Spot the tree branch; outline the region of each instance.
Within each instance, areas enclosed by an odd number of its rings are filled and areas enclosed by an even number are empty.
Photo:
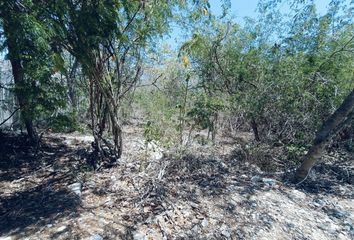
[[[0,126],[7,122],[11,117],[12,119],[12,116],[21,108],[16,108],[18,109],[15,109],[14,113],[13,111],[11,115],[2,122],[1,121]]]

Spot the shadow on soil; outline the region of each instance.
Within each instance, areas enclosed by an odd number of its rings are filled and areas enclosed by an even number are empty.
[[[311,194],[321,194],[339,196],[345,198],[354,199],[354,169],[349,166],[349,162],[345,163],[321,163],[313,168],[312,172],[309,178],[297,187],[301,191]],[[345,189],[350,187],[349,191]]]
[[[258,225],[270,228],[272,223],[267,213],[261,211],[255,207],[255,202],[248,200],[257,190],[261,191],[265,190],[263,184],[254,184],[249,180],[241,176],[247,172],[251,177],[253,173],[259,175],[256,169],[247,169],[236,159],[229,160],[212,158],[207,156],[202,156],[186,155],[181,158],[171,159],[162,159],[161,162],[169,162],[165,170],[165,174],[163,180],[150,180],[145,183],[142,189],[145,194],[139,197],[136,201],[142,206],[153,206],[153,212],[130,215],[128,219],[131,224],[126,225],[126,233],[121,235],[122,239],[132,239],[137,226],[149,222],[153,222],[156,217],[160,215],[164,216],[164,212],[170,207],[174,209],[173,204],[177,201],[181,201],[191,206],[191,212],[197,215],[205,209],[203,199],[212,199],[219,200],[216,206],[222,213],[226,220],[227,217],[234,218],[237,216],[237,207],[234,202],[229,202],[229,196],[238,191],[242,192],[246,200],[241,203],[243,208],[247,208],[250,215],[256,212],[261,216]],[[186,226],[181,226],[186,234],[183,238],[190,239],[200,239],[200,236],[187,227],[188,223]],[[222,239],[226,238],[221,233],[215,233],[215,239]],[[183,239],[171,235],[166,238]],[[242,235],[239,230],[231,235]]]
[[[9,234],[20,234],[24,232],[25,228],[29,227],[26,232],[31,231],[32,226],[34,232],[38,231],[39,227],[53,222],[60,218],[71,214],[75,214],[76,210],[80,203],[79,199],[65,187],[69,183],[74,181],[74,174],[70,172],[52,171],[44,170],[52,168],[55,163],[60,170],[62,166],[56,161],[61,157],[68,153],[70,150],[60,143],[60,139],[51,139],[51,143],[58,143],[58,144],[42,146],[39,151],[27,141],[26,137],[21,135],[0,135],[0,183],[1,187],[0,192],[0,235]],[[41,171],[41,174],[35,175],[37,171]]]
[[[267,210],[258,208],[256,202],[251,200],[252,195],[264,191],[269,191],[270,188],[263,181],[254,182],[249,178],[253,176],[281,181],[283,176],[259,172],[259,169],[252,167],[236,157],[232,158],[220,159],[191,155],[187,155],[177,159],[163,159],[162,162],[170,162],[165,170],[165,175],[163,181],[146,181],[144,188],[143,205],[154,206],[155,210],[150,214],[139,214],[135,216],[130,216],[131,221],[135,224],[126,226],[126,233],[127,239],[130,239],[135,228],[138,224],[142,224],[149,219],[153,219],[166,210],[166,206],[178,199],[194,204],[197,212],[203,208],[203,198],[212,199],[210,198],[223,199],[222,203],[216,206],[223,211],[223,216],[235,218],[238,214],[237,207],[245,209],[251,219],[252,214],[257,214],[259,219],[256,225],[260,227],[271,228],[275,220],[270,216]],[[353,188],[353,179],[349,176],[353,176],[353,172],[349,172],[348,168],[332,164],[321,164],[314,169],[314,178],[310,179],[300,186],[290,184],[286,186],[290,188],[295,188],[307,194],[330,194],[344,198],[353,198],[353,191],[349,190]],[[240,203],[236,204],[227,200],[236,190],[246,199]],[[339,188],[344,186],[349,191],[343,192],[338,191]],[[198,239],[198,236],[191,233],[188,238]],[[232,232],[232,235],[238,236],[241,232]],[[184,229],[186,233],[192,229]],[[246,238],[252,238],[252,236],[242,236]],[[216,238],[223,237],[218,235]]]
[[[11,196],[0,199],[0,227],[0,234],[13,234],[20,233],[27,227],[33,225],[38,231],[38,227],[41,226],[52,223],[59,218],[75,213],[76,208],[79,206],[79,199],[71,193],[65,190],[58,190],[52,189],[50,183],[45,183],[36,187],[19,192],[18,192]]]
[[[142,211],[125,216],[120,221],[125,227],[125,232],[119,232],[115,229],[110,229],[108,223],[106,231],[107,237],[118,236],[122,239],[132,239],[133,234],[139,224],[145,224],[148,219],[153,219],[167,210],[173,201],[182,200],[196,205],[191,207],[197,209],[203,207],[202,198],[214,198],[223,200],[219,207],[225,216],[237,217],[237,207],[241,207],[246,209],[250,217],[254,212],[260,216],[256,226],[271,228],[273,221],[266,211],[262,212],[257,208],[257,203],[251,200],[251,196],[260,191],[268,191],[266,184],[261,181],[255,182],[250,178],[256,175],[260,178],[277,178],[281,180],[279,175],[275,177],[270,174],[261,173],[258,168],[244,162],[242,156],[226,156],[219,159],[214,157],[189,154],[181,157],[172,157],[161,159],[156,168],[163,168],[164,175],[161,179],[150,177],[139,187],[137,197],[128,199],[116,200],[114,207],[120,207],[119,202],[124,201],[133,206],[141,206]],[[44,182],[34,184],[26,189],[22,189],[5,196],[0,191],[0,234],[21,233],[25,228],[33,226],[34,231],[38,231],[39,227],[49,224],[58,219],[69,215],[74,217],[80,204],[79,199],[63,187],[63,183],[69,183],[73,181],[73,174],[53,172],[53,175],[46,176]],[[69,152],[64,146],[59,144],[43,149],[41,158],[34,157],[33,148],[20,138],[11,138],[7,140],[1,139],[0,144],[0,182],[7,181],[20,180],[45,166],[56,164],[56,160]],[[299,186],[292,186],[308,194],[330,194],[349,198],[353,198],[353,190],[342,194],[338,189],[344,184],[353,188],[353,172],[348,167],[332,164],[321,164],[314,169],[314,177]],[[225,199],[236,191],[246,198],[237,206]],[[119,189],[112,193],[106,191],[102,194],[111,194],[114,199],[119,191],[119,195],[129,196],[129,192],[124,189]],[[153,210],[147,213],[143,211],[144,206],[150,206]],[[198,236],[192,233],[185,238],[198,239]],[[246,239],[253,236],[242,236]],[[154,176],[147,172],[146,176]],[[240,235],[236,231],[232,235]],[[218,234],[217,239],[223,238]],[[186,228],[185,232],[191,230]]]

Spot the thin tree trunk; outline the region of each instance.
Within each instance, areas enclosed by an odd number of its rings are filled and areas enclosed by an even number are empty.
[[[29,137],[32,142],[36,142],[38,138],[38,136],[36,130],[33,125],[33,119],[32,119],[29,107],[29,103],[25,93],[24,94],[23,90],[25,87],[24,76],[22,67],[19,60],[14,59],[10,56],[10,61],[12,66],[12,70],[14,79],[15,87],[15,93],[20,107],[21,115],[23,121],[26,127],[27,132]]]
[[[216,140],[217,130],[218,114],[218,112],[215,112],[213,117],[212,124],[212,133],[211,131],[212,137],[212,143],[215,144]]]
[[[103,110],[101,119],[98,120],[100,120],[99,129],[99,136],[102,136],[104,131],[106,128],[107,117],[108,113],[108,109],[106,105],[104,107],[103,105]]]
[[[295,181],[300,182],[304,181],[307,177],[310,171],[317,161],[322,157],[324,149],[328,142],[350,121],[354,112],[354,88],[351,93],[347,97],[337,110],[325,121],[320,129],[317,134],[312,146],[309,151],[304,158],[302,165],[298,169],[295,175]]]
[[[118,159],[121,157],[123,149],[122,142],[123,141],[122,136],[122,130],[121,125],[120,125],[116,116],[116,112],[115,114],[109,114],[111,115],[112,131],[114,143],[115,149],[116,154]]]
[[[258,127],[257,123],[254,117],[252,117],[251,120],[251,125],[254,135],[256,141],[259,142],[260,140],[259,134]]]
[[[188,76],[185,81],[186,82],[184,94],[183,98],[183,102],[181,106],[179,115],[180,119],[180,144],[182,147],[183,143],[183,133],[185,125],[185,119],[187,103],[189,86],[189,76]]]
[[[68,93],[73,110],[76,113],[78,109],[78,104],[77,95],[75,87],[75,77],[78,66],[79,66],[78,61],[79,60],[75,59],[71,70],[69,74],[67,74],[66,79],[67,79]]]
[[[102,94],[104,100],[111,120],[112,130],[115,152],[117,158],[120,158],[122,153],[122,129],[120,123],[118,119],[118,107],[113,96],[111,91],[107,88],[102,85],[102,79],[104,79],[103,74],[100,67],[96,66],[94,70],[91,72],[93,80],[94,81],[98,91]]]

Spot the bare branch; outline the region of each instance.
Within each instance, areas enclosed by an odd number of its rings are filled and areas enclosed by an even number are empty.
[[[1,121],[0,126],[4,124],[10,119],[12,118],[12,116],[21,108],[16,108],[18,109],[15,109],[14,113],[13,111],[11,115],[2,122]]]

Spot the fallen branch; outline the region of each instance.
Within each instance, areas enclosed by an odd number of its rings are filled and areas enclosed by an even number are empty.
[[[15,109],[14,113],[13,111],[11,115],[2,122],[0,123],[0,127],[1,126],[7,122],[11,117],[12,119],[12,116],[21,108],[16,108],[18,109]]]

